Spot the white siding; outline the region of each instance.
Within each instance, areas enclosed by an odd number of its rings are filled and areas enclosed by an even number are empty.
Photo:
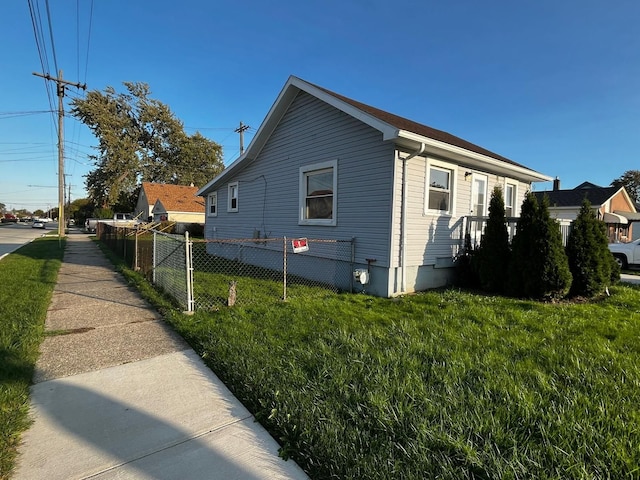
[[[472,175],[465,176],[465,172],[487,175],[486,216],[492,190],[496,184],[504,188],[505,177],[494,174],[470,169],[441,158],[435,159],[417,156],[407,161],[407,177],[406,244],[407,250],[405,254],[407,282],[406,291],[412,291],[442,286],[451,281],[451,275],[439,271],[452,265],[454,257],[458,254],[463,243],[464,232],[463,218],[472,214]],[[453,189],[453,207],[452,214],[434,214],[424,210],[428,193],[426,182],[428,160],[447,163],[454,172]],[[400,293],[401,239],[402,172],[403,162],[400,158],[409,156],[407,152],[397,151],[395,165],[393,224],[391,267],[396,269],[395,273],[391,272],[389,277],[390,289],[396,293]],[[506,180],[517,184],[516,214],[520,212],[520,207],[526,193],[530,188],[530,184],[511,179]]]
[[[377,266],[388,266],[394,145],[383,142],[381,133],[308,94],[300,93],[293,102],[257,158],[227,181],[238,182],[238,212],[228,212],[220,207],[217,218],[207,217],[206,238],[252,238],[258,230],[261,237],[302,237],[326,239],[345,239],[356,238],[355,248],[356,262],[366,264],[366,258],[375,258]],[[337,226],[299,225],[299,167],[337,159]],[[218,186],[218,205],[227,205],[227,184]]]

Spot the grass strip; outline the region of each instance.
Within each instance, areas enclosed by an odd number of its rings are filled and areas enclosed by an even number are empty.
[[[240,400],[280,442],[282,456],[294,458],[313,478],[446,478],[542,478],[640,478],[640,288],[621,285],[611,288],[612,296],[591,302],[547,304],[452,290],[430,292],[389,300],[362,295],[334,294],[321,289],[302,288],[287,302],[254,303],[186,316],[176,311],[163,295],[153,291],[139,275],[125,272],[132,283],[138,284]],[[214,278],[199,277],[200,288],[218,288]],[[254,282],[254,289],[261,289],[261,282]]]
[[[14,465],[20,434],[27,429],[30,423],[28,416],[29,406],[29,386],[31,381],[40,343],[44,337],[44,323],[64,251],[57,237],[53,238],[44,237],[29,243],[0,261],[0,353],[0,479],[7,479]]]

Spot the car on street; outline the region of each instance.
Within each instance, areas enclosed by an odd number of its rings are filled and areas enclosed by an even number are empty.
[[[35,219],[32,225],[32,228],[37,228],[44,229],[46,228],[45,224],[46,223],[39,219],[36,220]]]

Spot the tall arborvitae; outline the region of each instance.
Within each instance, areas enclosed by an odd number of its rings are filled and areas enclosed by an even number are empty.
[[[578,216],[573,222],[566,249],[573,281],[570,292],[571,296],[579,296],[592,297],[605,292],[618,272],[613,267],[612,256],[608,248],[608,239],[606,233],[606,226],[602,221],[597,219],[589,201],[585,198]]]
[[[511,259],[508,270],[508,276],[507,293],[519,297],[525,296],[525,277],[530,274],[532,266],[536,262],[532,257],[532,253],[536,236],[534,232],[538,207],[538,203],[534,194],[528,193],[522,203],[520,216],[517,222],[516,233],[512,241],[511,248]]]
[[[533,193],[528,193],[523,203],[515,237],[512,243],[512,255],[509,271],[509,292],[514,295],[532,298],[561,298],[568,292],[572,279],[562,241],[559,225],[555,220],[550,218],[547,197],[539,205]]]
[[[508,234],[505,213],[504,201],[501,188],[496,186],[492,193],[489,206],[489,216],[476,258],[479,278],[483,289],[492,292],[503,292],[506,285],[510,251]]]
[[[545,195],[542,202],[539,206],[539,221],[541,227],[540,247],[544,253],[543,258],[541,281],[533,291],[534,297],[555,299],[564,297],[569,291],[572,282],[572,278],[564,245],[563,246],[562,237],[559,224],[556,220],[551,218],[549,214],[549,199]]]

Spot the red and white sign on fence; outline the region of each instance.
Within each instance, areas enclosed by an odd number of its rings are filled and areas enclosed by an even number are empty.
[[[304,252],[309,250],[309,248],[307,238],[300,238],[298,239],[294,239],[292,240],[292,244],[293,252],[295,253],[299,253]]]

